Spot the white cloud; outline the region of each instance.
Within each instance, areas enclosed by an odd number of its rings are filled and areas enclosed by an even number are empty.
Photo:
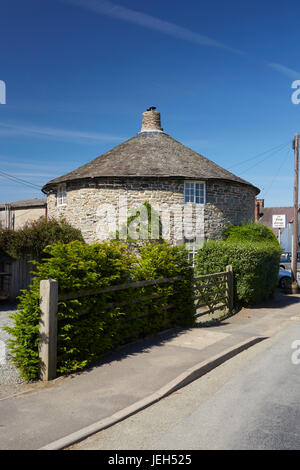
[[[39,173],[33,172],[28,173],[14,172],[13,175],[14,177],[23,178],[45,178],[45,177],[48,178],[57,176],[57,172],[52,171],[54,172],[52,173],[45,173],[37,172]]]
[[[41,163],[26,163],[22,161],[16,159],[13,161],[9,160],[5,160],[10,157],[0,155],[0,160],[2,167],[8,168],[9,167],[28,170],[38,170],[42,171],[53,170],[53,168],[57,169],[57,167],[62,168],[62,172],[66,167],[65,165],[59,165],[59,162],[55,162],[55,164],[49,165],[45,165]],[[24,157],[24,160],[25,158],[28,162],[28,158]],[[74,161],[72,161],[72,164],[74,164]],[[79,161],[78,165],[79,167],[80,163]]]
[[[144,13],[120,6],[108,0],[61,0],[61,1],[84,8],[93,12],[123,21],[136,24],[142,27],[157,31],[163,34],[196,44],[200,46],[204,46],[222,49],[240,55],[244,55],[247,53],[240,50],[229,46],[223,43],[211,38],[175,24]],[[266,65],[279,73],[294,79],[300,78],[300,73],[281,64],[265,61]]]
[[[292,79],[300,79],[300,72],[298,72],[281,64],[277,63],[272,63],[268,62],[268,66],[272,68],[276,71]]]
[[[105,141],[118,142],[125,139],[124,137],[107,134],[84,132],[75,130],[71,130],[52,128],[46,127],[19,125],[8,123],[0,122],[0,135],[7,136],[12,136],[16,135],[21,136],[46,137],[56,138],[66,140],[76,140]]]
[[[236,54],[244,54],[244,52],[226,45],[204,35],[197,33],[173,23],[165,21],[153,16],[117,5],[107,0],[61,0],[63,1],[87,9],[96,13],[124,21],[136,24],[142,27],[157,31],[163,34],[196,44],[201,46],[205,46],[223,49]]]

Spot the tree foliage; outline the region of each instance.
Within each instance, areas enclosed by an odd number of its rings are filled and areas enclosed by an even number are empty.
[[[39,259],[44,255],[43,251],[47,246],[57,242],[68,243],[75,240],[84,241],[80,230],[73,227],[63,219],[58,221],[54,219],[49,219],[42,217],[36,221],[26,224],[24,227],[17,230],[4,229],[0,229],[0,246],[6,253],[15,258],[28,254],[32,255],[35,259]]]

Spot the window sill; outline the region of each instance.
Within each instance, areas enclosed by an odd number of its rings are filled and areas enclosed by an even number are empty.
[[[191,202],[184,202],[184,205],[189,205],[200,206],[204,206],[205,204],[205,202],[201,203]]]

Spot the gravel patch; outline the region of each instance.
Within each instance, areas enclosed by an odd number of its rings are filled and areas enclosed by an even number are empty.
[[[12,394],[16,393],[19,389],[20,385],[25,383],[20,374],[11,361],[11,356],[7,344],[7,342],[10,336],[7,332],[3,330],[3,326],[13,326],[13,320],[9,317],[11,313],[15,312],[17,308],[15,304],[0,303],[0,397],[4,395]]]

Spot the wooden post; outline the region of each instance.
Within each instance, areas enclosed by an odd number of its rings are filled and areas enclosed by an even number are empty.
[[[226,272],[228,273],[226,283],[226,288],[228,300],[228,313],[231,314],[233,310],[233,270],[231,265],[227,265],[226,268]]]
[[[41,380],[46,381],[54,379],[56,376],[57,348],[57,317],[58,295],[58,281],[49,279],[40,281],[40,305],[41,315],[39,331],[40,338],[41,338],[39,346],[39,356],[41,364],[40,375]]]
[[[299,160],[299,136],[300,135],[296,134],[295,139],[293,145],[295,153],[295,158],[294,181],[294,210],[293,233],[292,259],[292,292],[293,293],[298,293],[297,272],[297,261],[298,239],[298,182]]]

